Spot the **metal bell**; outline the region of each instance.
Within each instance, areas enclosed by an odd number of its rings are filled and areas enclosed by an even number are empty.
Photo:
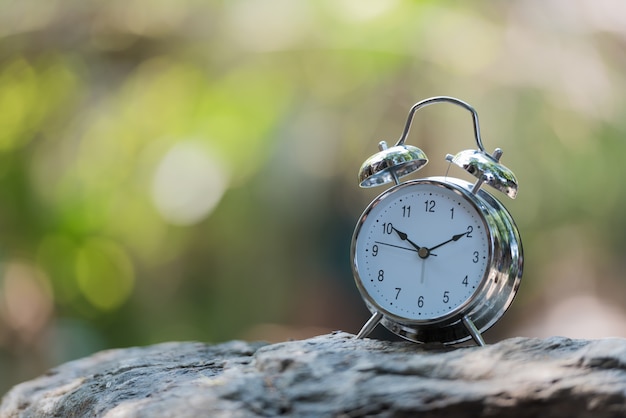
[[[428,163],[428,159],[422,150],[414,146],[402,144],[389,148],[384,140],[379,143],[379,152],[370,157],[364,162],[359,171],[359,185],[364,188],[377,186],[391,182],[399,183],[399,178],[407,175],[419,169]]]
[[[458,153],[454,156],[448,154],[446,157],[447,160],[462,168],[469,173],[476,177],[478,181],[474,187],[474,191],[477,191],[481,184],[485,183],[502,192],[511,198],[515,199],[518,189],[518,182],[513,172],[505,166],[498,162],[502,154],[502,150],[497,147],[492,156],[483,150],[465,150]]]

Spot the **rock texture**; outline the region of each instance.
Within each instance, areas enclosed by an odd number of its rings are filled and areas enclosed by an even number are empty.
[[[626,417],[626,339],[578,340],[557,337],[546,339],[514,338],[485,347],[446,348],[367,339],[357,340],[350,334],[337,332],[310,339],[269,345],[232,342],[216,345],[197,343],[167,343],[147,347],[111,350],[59,366],[43,376],[16,386],[4,397],[0,406],[0,417],[265,417],[271,416],[308,417],[544,417]]]

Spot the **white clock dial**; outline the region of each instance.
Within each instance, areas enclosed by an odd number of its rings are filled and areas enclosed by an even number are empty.
[[[488,228],[478,208],[451,184],[435,181],[416,181],[404,183],[383,194],[367,208],[355,231],[353,254],[357,283],[371,303],[391,317],[420,321],[428,321],[449,316],[463,308],[482,283],[490,262],[490,240]]]

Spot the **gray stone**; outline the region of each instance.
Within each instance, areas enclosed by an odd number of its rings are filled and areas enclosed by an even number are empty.
[[[575,340],[559,337],[544,339],[513,338],[485,347],[455,348],[373,340],[356,340],[352,334],[337,332],[305,340],[273,344],[234,342],[215,345],[188,342],[160,344],[146,347],[110,350],[59,366],[43,376],[16,386],[4,397],[0,406],[0,417],[260,417],[277,416],[314,417],[502,417],[626,417],[626,339]]]

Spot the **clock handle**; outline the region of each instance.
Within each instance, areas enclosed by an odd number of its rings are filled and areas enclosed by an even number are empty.
[[[445,96],[436,96],[421,101],[413,105],[409,112],[406,124],[402,135],[396,144],[396,146],[403,145],[409,134],[410,129],[415,112],[421,108],[435,103],[444,102],[452,103],[460,106],[470,111],[472,115],[475,137],[478,147],[481,151],[485,152],[481,137],[477,111],[469,104],[453,97]]]
[[[376,311],[365,324],[355,338],[360,339],[364,338],[372,332],[374,328],[378,325],[382,318],[383,314],[377,311]]]

